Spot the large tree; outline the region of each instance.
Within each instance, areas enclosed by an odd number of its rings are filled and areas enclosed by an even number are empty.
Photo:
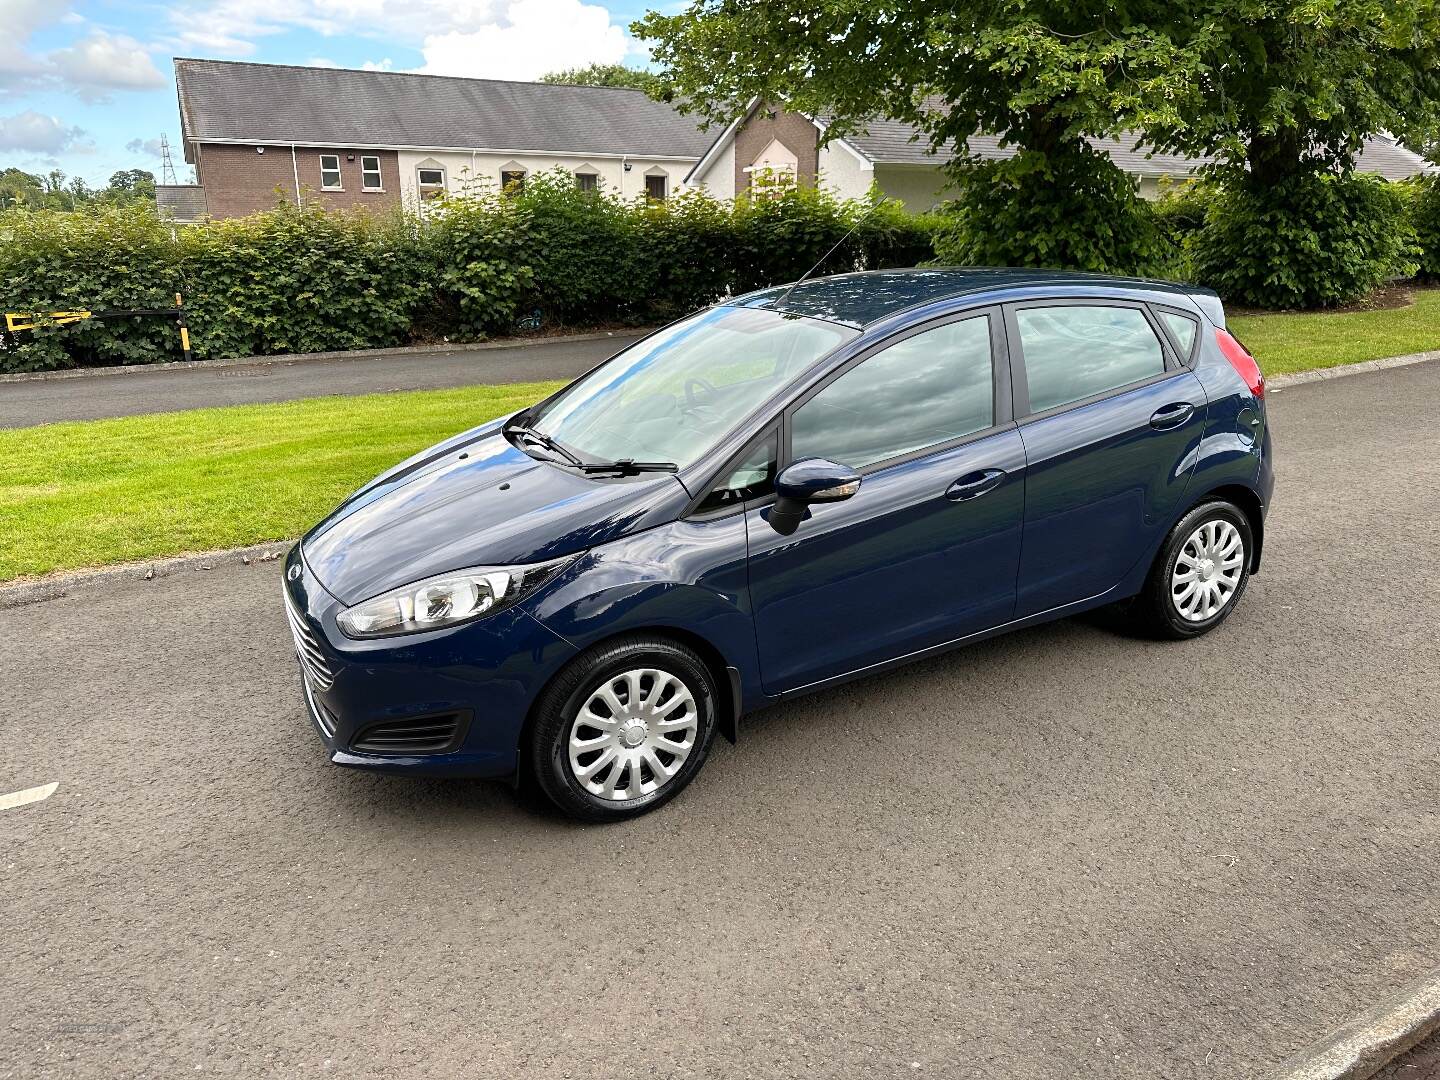
[[[1027,236],[980,252],[987,258],[1120,269],[1137,255],[1133,246],[1115,230],[1144,220],[1134,207],[1134,187],[1107,158],[1090,150],[1085,139],[1153,125],[1176,129],[1183,123],[1182,102],[1196,91],[1201,62],[1193,45],[1181,46],[1179,38],[1204,39],[1205,28],[1174,27],[1176,4],[1145,0],[1102,3],[1091,0],[986,0],[966,5],[931,0],[696,0],[680,15],[651,13],[634,25],[633,32],[650,42],[673,101],[713,122],[723,122],[754,97],[782,99],[792,108],[827,118],[826,139],[864,128],[866,121],[881,115],[913,123],[932,150],[950,165],[964,197],[983,202],[992,190],[1026,202],[1025,227],[1033,232],[1050,219],[1058,228],[1054,235]],[[967,158],[967,141],[978,132],[997,135],[1020,151],[1014,161],[981,165]]]
[[[1152,116],[1146,130],[1153,141],[1166,148],[1214,156],[1234,174],[1247,176],[1254,189],[1263,190],[1306,171],[1349,172],[1366,136],[1389,131],[1421,149],[1435,141],[1440,130],[1440,4],[1433,0],[1213,0],[1208,10],[1197,7],[1195,25],[1203,28],[1192,47],[1203,68],[1194,92],[1177,98],[1175,114]]]

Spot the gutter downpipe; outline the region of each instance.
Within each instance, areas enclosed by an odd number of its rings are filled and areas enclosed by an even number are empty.
[[[298,162],[296,152],[296,147],[293,142],[290,146],[292,161],[292,168],[294,179],[294,183],[297,208],[303,207],[300,184],[298,176]]]

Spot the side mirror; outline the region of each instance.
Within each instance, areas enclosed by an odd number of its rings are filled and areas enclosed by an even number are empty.
[[[769,523],[782,535],[792,535],[806,515],[806,508],[812,503],[841,501],[850,498],[859,490],[862,476],[853,468],[825,459],[811,458],[794,462],[779,473],[775,482],[777,501],[769,516]]]

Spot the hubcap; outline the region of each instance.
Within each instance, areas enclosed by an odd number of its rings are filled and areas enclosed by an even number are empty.
[[[1202,523],[1186,538],[1172,572],[1171,587],[1172,602],[1182,618],[1192,622],[1203,622],[1213,617],[1229,603],[1238,588],[1245,560],[1244,544],[1240,533],[1233,523],[1222,518]]]
[[[657,791],[676,775],[694,748],[698,730],[698,713],[692,692],[679,678],[662,670],[645,668],[627,671],[608,678],[593,690],[571,725],[567,753],[573,777],[589,792],[608,801],[628,801]]]

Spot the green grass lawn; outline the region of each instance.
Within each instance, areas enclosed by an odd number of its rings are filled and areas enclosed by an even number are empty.
[[[73,568],[249,544],[298,535],[369,478],[418,450],[476,424],[520,408],[548,394],[560,384],[546,383],[319,399],[54,425],[0,432],[0,581]]]
[[[250,544],[298,535],[366,480],[414,452],[459,431],[537,400],[559,385],[551,383],[316,399],[0,431],[0,581],[67,569]],[[1412,307],[1361,313],[1252,315],[1233,318],[1233,327],[1270,375],[1440,348],[1440,290],[1421,290]]]
[[[1440,289],[1416,290],[1414,304],[1405,308],[1347,313],[1297,313],[1236,316],[1229,321],[1236,335],[1248,346],[1268,376],[1440,349]]]

